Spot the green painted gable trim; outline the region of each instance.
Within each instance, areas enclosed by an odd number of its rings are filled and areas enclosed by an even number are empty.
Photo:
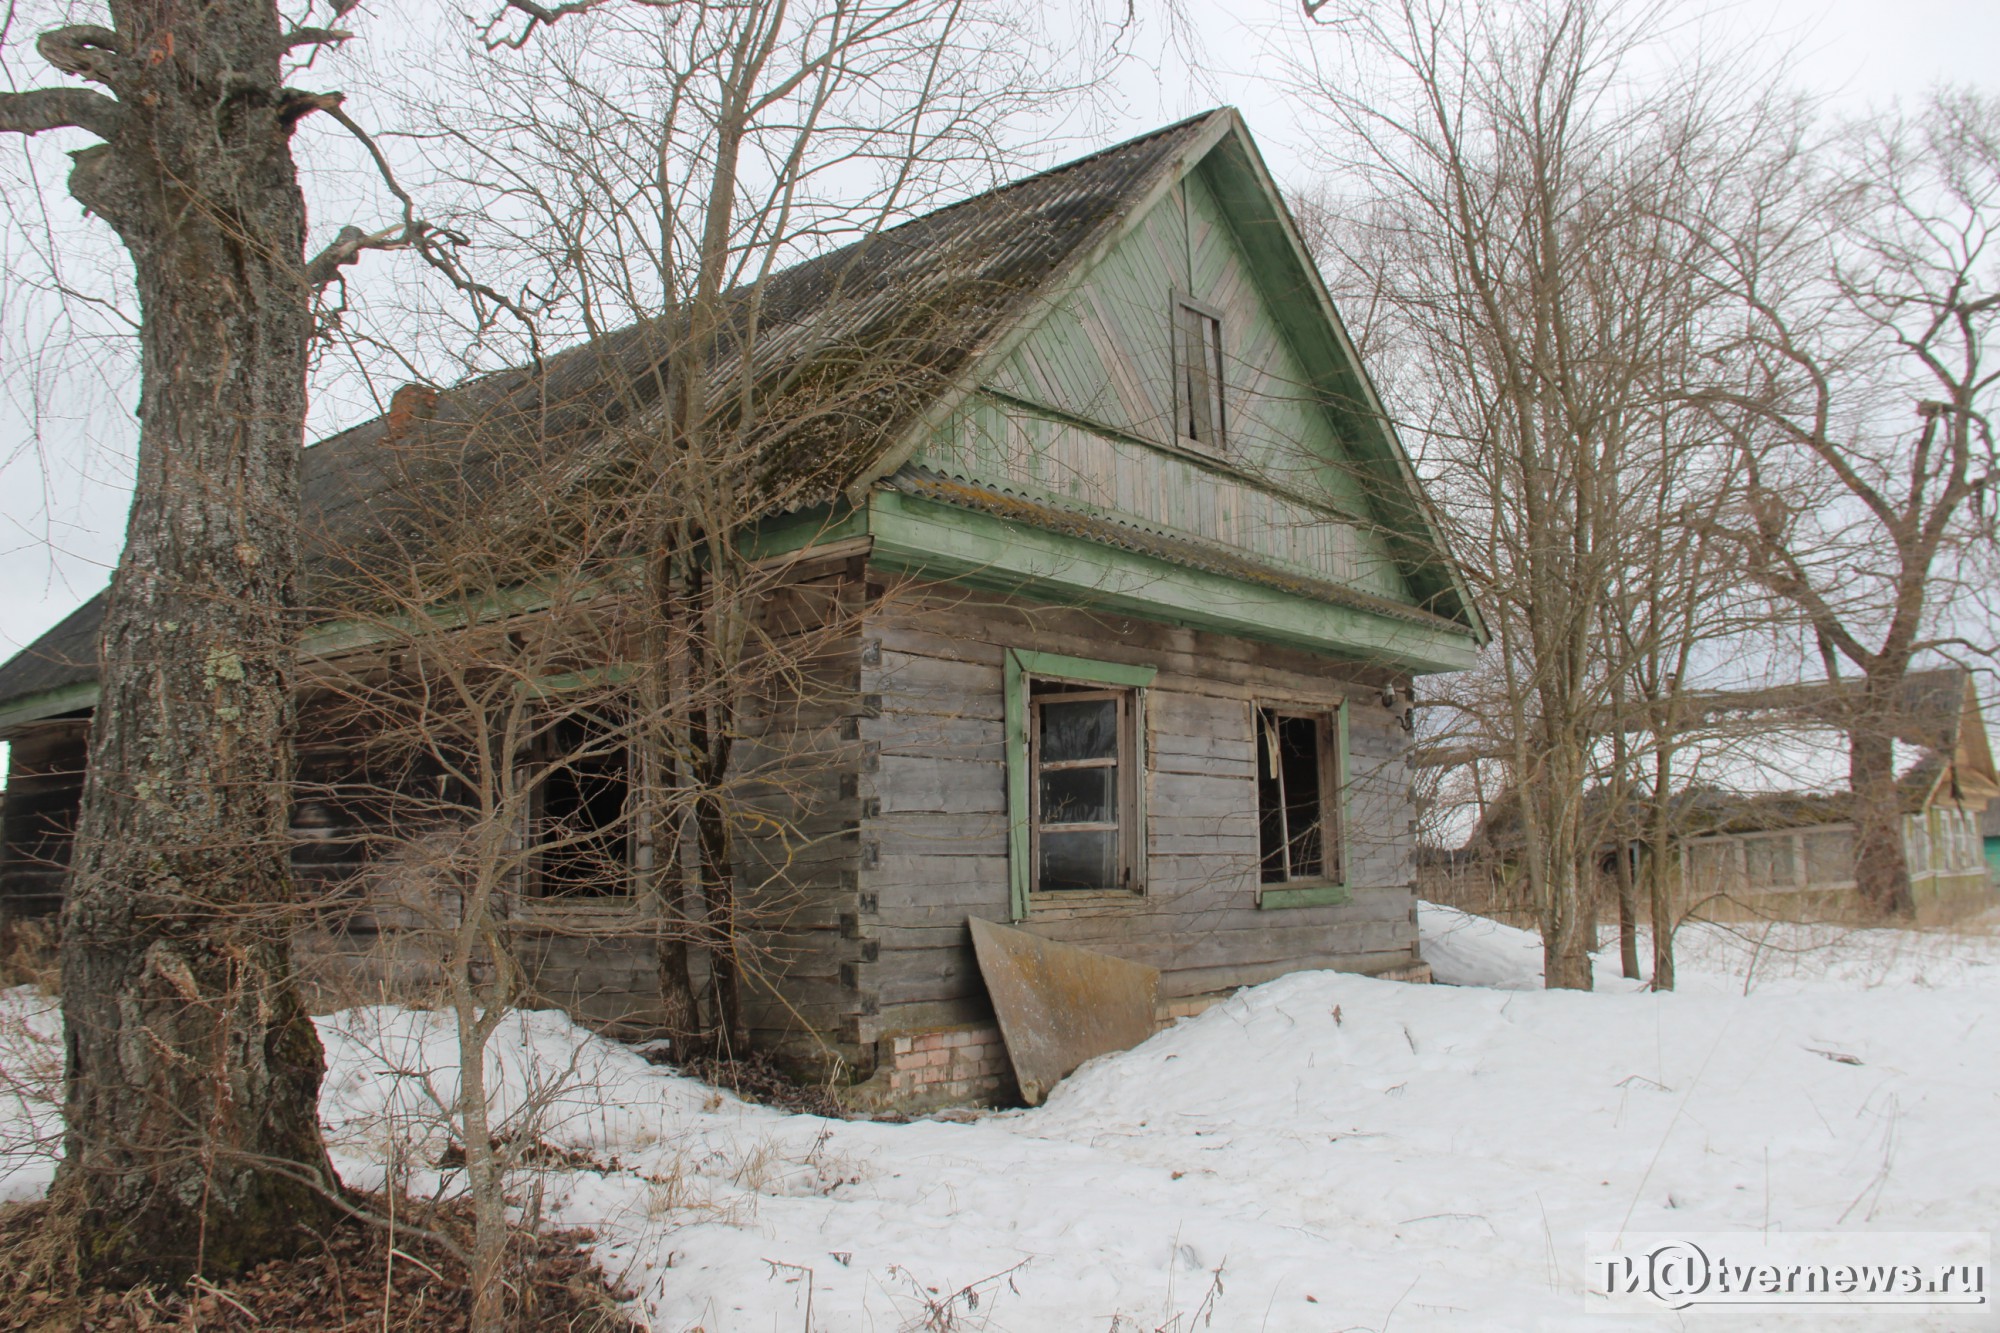
[[[1417,477],[1337,311],[1250,137],[1244,133],[1225,138],[1200,164],[1201,175],[1223,205],[1231,230],[1247,256],[1273,318],[1280,324],[1366,477],[1370,503],[1422,606],[1442,615],[1463,619],[1484,641],[1484,631],[1469,591],[1458,574]]]
[[[17,699],[0,708],[0,730],[56,717],[66,713],[94,708],[99,699],[99,687],[95,681],[85,681]]]
[[[1241,124],[1233,109],[1224,108],[1205,113],[1207,124],[1177,160],[1166,163],[1139,197],[1121,213],[1104,221],[1098,239],[1072,253],[1062,267],[1050,274],[1035,307],[1045,311],[1061,303],[1124,237],[1131,222],[1144,216],[1173,189],[1186,170]],[[993,377],[993,372],[1040,326],[1037,318],[1019,318],[983,349],[970,357],[954,384],[909,426],[901,440],[850,485],[845,496],[854,506],[864,503],[873,486],[902,467],[963,408],[967,399]]]
[[[875,559],[906,572],[1063,603],[1374,662],[1418,673],[1466,669],[1475,659],[1476,645],[1471,633],[1457,626],[1412,623],[1197,569],[940,502],[879,491],[870,498],[868,519]]]
[[[1239,114],[1231,107],[1209,113],[1204,130],[1091,245],[1079,249],[1049,281],[1036,305],[1046,315],[1086,289],[1091,275],[1152,211],[1195,175],[1222,205],[1258,288],[1342,439],[1352,445],[1353,463],[1364,478],[1374,527],[1386,534],[1391,552],[1419,608],[1465,626],[1479,644],[1487,640],[1483,623],[1452,558],[1414,469]],[[865,504],[868,491],[916,457],[984,387],[997,385],[1007,361],[1045,321],[1030,316],[980,351],[957,381],[847,493],[851,504]]]

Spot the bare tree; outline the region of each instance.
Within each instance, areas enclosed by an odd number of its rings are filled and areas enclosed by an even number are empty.
[[[602,10],[544,44],[534,60],[481,59],[432,104],[439,168],[465,186],[485,242],[532,261],[543,326],[594,336],[629,325],[641,330],[632,373],[605,391],[621,397],[622,475],[653,507],[628,534],[655,612],[634,652],[637,715],[649,720],[647,780],[696,793],[691,808],[661,797],[647,805],[693,823],[655,828],[650,890],[662,906],[661,974],[670,1028],[680,1048],[735,1047],[741,1038],[735,834],[729,801],[740,729],[735,682],[759,650],[745,600],[759,583],[742,543],[757,522],[791,509],[834,504],[848,452],[873,440],[866,423],[890,417],[950,372],[954,332],[978,307],[870,309],[880,277],[870,237],[1011,161],[1003,136],[1023,117],[1089,85],[1117,48],[1058,51],[1045,14],[1035,3],[967,8],[950,0],[842,0],[813,4],[717,0],[660,12]],[[774,273],[841,240],[850,244],[814,281],[832,320],[798,324],[797,295],[772,298]],[[708,1005],[694,991],[697,970],[709,976]]]
[[[1456,541],[1495,636],[1487,668],[1454,687],[1480,735],[1471,748],[1505,767],[1518,829],[1516,854],[1540,916],[1549,986],[1589,987],[1597,858],[1608,828],[1605,802],[1585,799],[1603,771],[1597,745],[1638,661],[1658,653],[1674,631],[1664,623],[1637,637],[1628,618],[1637,571],[1673,567],[1699,582],[1713,571],[1669,555],[1682,508],[1715,505],[1685,428],[1667,420],[1685,345],[1702,315],[1694,265],[1701,253],[1675,220],[1700,203],[1727,132],[1742,132],[1719,71],[1692,69],[1641,80],[1635,66],[1662,29],[1659,6],[1550,0],[1500,11],[1476,5],[1319,6],[1317,16],[1351,58],[1346,66],[1301,70],[1302,82],[1337,132],[1334,165],[1366,186],[1362,248],[1347,256],[1345,287],[1367,286],[1408,348],[1399,396],[1422,435]]]
[[[369,246],[429,244],[412,216],[383,228],[349,227],[317,254],[307,254],[307,219],[289,142],[300,119],[317,112],[341,118],[339,94],[287,87],[287,61],[345,38],[339,30],[295,25],[262,0],[229,0],[193,9],[115,0],[108,26],[84,23],[44,31],[35,46],[53,69],[102,88],[52,87],[0,95],[0,130],[23,135],[75,129],[98,141],[76,154],[70,193],[119,235],[135,275],[141,371],[137,489],[104,619],[91,757],[63,926],[63,993],[68,1045],[65,1158],[57,1188],[88,1275],[235,1269],[297,1244],[299,1228],[327,1216],[331,1178],[315,1117],[320,1048],[291,982],[286,845],[297,569],[294,523],[314,291]]]
[[[1941,92],[1914,115],[1899,114],[1855,126],[1818,149],[1794,135],[1743,178],[1745,224],[1715,238],[1714,277],[1738,305],[1741,323],[1723,371],[1703,391],[1719,426],[1741,450],[1749,480],[1745,503],[1720,530],[1742,547],[1755,578],[1807,620],[1829,679],[1856,672],[1839,719],[1849,738],[1857,888],[1874,911],[1905,916],[1913,910],[1894,753],[1904,676],[1921,656],[1946,650],[1991,651],[1954,633],[1953,616],[1964,613],[1966,561],[1994,547],[1995,446],[1989,412],[1999,371],[1988,349],[2000,312],[1993,248],[2000,233],[2000,100],[1970,92]]]

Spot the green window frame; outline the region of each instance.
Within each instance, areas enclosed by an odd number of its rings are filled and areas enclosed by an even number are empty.
[[[1009,835],[1008,852],[1011,916],[1017,922],[1028,918],[1035,895],[1035,789],[1030,757],[1030,727],[1034,712],[1029,690],[1033,681],[1044,680],[1130,691],[1129,780],[1121,811],[1129,817],[1132,845],[1127,853],[1135,870],[1133,893],[1143,892],[1147,839],[1145,796],[1147,761],[1145,742],[1144,693],[1156,677],[1157,668],[1099,661],[1051,653],[1008,649],[1004,661],[1004,715]]]
[[[1258,862],[1257,906],[1263,910],[1343,904],[1351,900],[1351,846],[1348,792],[1351,777],[1348,703],[1344,699],[1337,704],[1312,706],[1281,702],[1251,705],[1250,718],[1261,771],[1265,764],[1265,749],[1276,742],[1270,724],[1274,719],[1317,720],[1319,789],[1318,855],[1322,873],[1308,878],[1293,878],[1286,859],[1275,882],[1265,880],[1270,871],[1262,854]],[[1269,818],[1284,811],[1267,811],[1261,799],[1261,780],[1258,816],[1260,833]],[[1282,858],[1290,857],[1290,839],[1285,837]]]

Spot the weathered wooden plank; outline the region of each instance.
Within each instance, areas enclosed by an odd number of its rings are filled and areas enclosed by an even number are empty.
[[[1159,668],[1154,692],[1246,700],[1266,691],[1290,699],[1325,701],[1373,693],[1392,678],[1388,672],[1359,663],[1338,664],[1305,652],[1225,636],[1184,630],[1134,618],[1112,617],[988,593],[974,609],[947,588],[934,597],[906,588],[870,614],[867,635],[882,639],[885,657],[907,634],[924,633],[947,644],[984,641]]]
[[[884,758],[893,755],[959,759],[965,761],[999,763],[1004,760],[1004,728],[1000,720],[931,714],[891,714],[859,720],[859,734],[863,741],[876,747]]]
[[[1406,949],[1319,955],[1284,962],[1195,968],[1161,976],[1162,998],[1202,995],[1262,984],[1297,971],[1322,970],[1362,973],[1377,973],[1411,965],[1415,960]]]
[[[1005,770],[995,758],[965,760],[884,754],[871,781],[883,815],[913,812],[989,815],[1004,822],[1006,811]]]
[[[945,855],[954,856],[1005,857],[1006,820],[996,815],[899,812],[868,819],[863,842],[872,844],[878,857]],[[869,869],[864,851],[864,871]]]
[[[950,948],[895,951],[884,950],[878,963],[872,965],[873,992],[882,1006],[954,999],[986,993],[967,935],[967,944]]]

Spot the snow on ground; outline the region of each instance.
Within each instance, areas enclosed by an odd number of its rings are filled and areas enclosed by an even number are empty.
[[[1584,1234],[1612,1231],[1986,1230],[2000,1210],[2000,1166],[1988,1145],[2000,1106],[2000,940],[1983,934],[1801,928],[1683,931],[1680,992],[1655,996],[1615,977],[1616,953],[1600,954],[1598,994],[1541,992],[1533,936],[1428,905],[1421,912],[1427,958],[1452,985],[1418,986],[1306,972],[1246,992],[1126,1053],[1086,1065],[1038,1109],[900,1125],[787,1116],[715,1093],[544,1012],[510,1016],[489,1058],[505,1113],[535,1118],[543,1141],[590,1155],[602,1169],[550,1170],[521,1190],[558,1223],[593,1227],[605,1265],[631,1285],[653,1326],[668,1333],[925,1329],[1054,1330],[1636,1329],[1650,1327],[1967,1328],[1964,1318],[1597,1317],[1583,1310]],[[342,1173],[359,1184],[379,1184],[392,1145],[419,1164],[443,1147],[434,1105],[451,1097],[456,1063],[450,1022],[434,1013],[370,1007],[322,1019],[330,1066],[321,1107]],[[411,1186],[432,1189],[436,1177],[417,1167]]]

